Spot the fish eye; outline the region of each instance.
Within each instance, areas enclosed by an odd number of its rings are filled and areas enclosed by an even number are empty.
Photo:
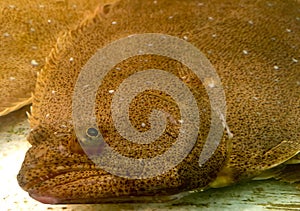
[[[86,131],[87,136],[91,137],[95,137],[98,136],[99,133],[97,129],[95,128],[88,128]]]

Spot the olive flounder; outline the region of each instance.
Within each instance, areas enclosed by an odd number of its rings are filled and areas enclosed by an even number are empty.
[[[114,4],[100,7],[96,14],[85,21],[76,29],[60,37],[37,81],[30,119],[31,131],[27,140],[33,145],[27,153],[18,177],[19,185],[34,198],[45,203],[100,203],[112,201],[147,201],[171,195],[190,190],[224,186],[255,178],[275,177],[293,182],[299,182],[300,166],[299,162],[300,140],[300,80],[299,61],[300,28],[299,12],[300,6],[298,1],[219,1],[190,1],[168,0],[149,1],[125,0]],[[125,79],[149,69],[163,70],[177,77],[187,86],[196,100],[200,118],[196,143],[184,160],[170,170],[149,178],[142,176],[157,169],[145,166],[140,178],[127,178],[112,174],[95,164],[84,152],[75,133],[72,117],[72,99],[76,82],[89,59],[99,50],[116,40],[142,33],[157,33],[175,37],[185,40],[203,52],[212,64],[220,78],[225,92],[227,111],[223,138],[211,157],[203,164],[199,166],[199,158],[209,132],[212,111],[205,84],[188,67],[175,59],[163,55],[141,54],[122,60],[107,72],[97,90],[94,107],[98,129],[105,141],[111,148],[127,157],[134,159],[154,158],[165,153],[167,149],[174,145],[181,132],[181,115],[178,102],[168,94],[158,90],[145,90],[132,99],[129,106],[128,115],[132,127],[141,132],[146,132],[151,129],[149,117],[153,109],[161,110],[168,114],[164,133],[156,140],[150,143],[140,144],[128,141],[119,134],[114,124],[111,110],[114,96]],[[98,131],[94,128],[82,128],[83,136],[97,136]],[[103,152],[100,144],[97,149],[87,148],[91,155]],[[96,71],[90,71],[90,78],[97,77]],[[109,61],[114,59],[112,54],[102,60]],[[175,154],[172,158],[176,158],[180,154]],[[82,103],[86,101],[83,95]]]
[[[10,112],[18,109],[23,106],[31,103],[31,94],[34,90],[37,73],[45,63],[45,58],[49,53],[59,35],[60,32],[69,30],[77,25],[89,12],[91,13],[99,2],[98,0],[90,0],[86,1],[74,0],[67,1],[63,0],[54,0],[50,1],[40,0],[1,0],[0,5],[1,10],[0,17],[0,41],[1,45],[0,64],[1,69],[0,74],[0,116],[5,115]],[[113,2],[111,1],[101,1],[104,2]]]

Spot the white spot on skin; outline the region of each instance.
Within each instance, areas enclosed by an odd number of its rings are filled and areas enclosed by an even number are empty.
[[[57,92],[54,90],[52,90],[51,93],[54,94]]]
[[[157,4],[157,1],[155,0],[153,2],[153,4]]]
[[[75,61],[74,60],[74,58],[72,57],[68,60],[71,62]]]
[[[208,20],[213,21],[215,19],[212,17],[208,17]]]
[[[170,16],[167,18],[172,19],[173,19],[173,16]]]
[[[51,19],[49,19],[46,21],[50,24],[52,22]]]
[[[276,70],[279,70],[279,66],[276,65],[275,64],[273,68]]]
[[[116,67],[116,70],[121,70],[121,68],[120,67]]]
[[[141,127],[144,127],[142,128],[146,127],[146,125],[143,121],[143,123],[141,123]]]
[[[35,32],[35,29],[34,28],[30,28],[30,32]]]
[[[40,64],[35,60],[31,60],[31,65],[34,66],[38,66]]]
[[[295,63],[299,62],[298,61],[297,59],[293,58],[292,57],[292,61]]]
[[[108,92],[111,94],[115,93],[114,92],[114,90],[109,90]]]
[[[9,80],[12,81],[16,79],[15,77],[9,77]]]
[[[183,37],[184,40],[188,40],[188,37],[187,36],[183,36]]]
[[[214,88],[215,86],[216,85],[212,82],[213,83],[209,83],[208,85],[210,88]]]
[[[198,6],[204,6],[204,3],[201,2],[196,5]]]
[[[180,123],[181,124],[185,123],[184,122],[184,120],[181,119],[177,121]]]
[[[213,78],[206,78],[205,77],[204,82],[205,87],[214,88],[215,86],[215,82]]]
[[[50,115],[51,114],[46,114],[45,118],[48,118]]]
[[[291,48],[295,49],[296,47],[296,45],[292,45]]]
[[[186,76],[185,76],[180,77],[184,80],[188,77]]]
[[[290,33],[292,30],[290,29],[286,29],[286,32]]]
[[[39,8],[44,8],[45,7],[42,3],[41,5],[40,3]]]
[[[17,7],[14,5],[11,5],[7,6],[11,9],[13,9]]]
[[[6,32],[4,33],[3,34],[4,37],[9,37],[11,35],[7,32]]]
[[[118,23],[116,21],[112,21],[112,25],[116,25]]]
[[[39,48],[36,46],[32,46],[31,49],[33,50],[37,50]]]
[[[208,50],[207,52],[208,54],[212,54],[214,52],[212,50]]]
[[[215,38],[218,36],[216,34],[212,34],[212,37]]]
[[[243,50],[243,54],[247,55],[248,53],[248,51],[247,50]]]
[[[253,25],[253,21],[251,20],[250,20],[247,22],[251,25]]]

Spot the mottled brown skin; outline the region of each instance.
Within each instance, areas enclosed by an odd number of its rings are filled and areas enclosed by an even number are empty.
[[[283,163],[300,152],[300,79],[299,50],[300,38],[299,3],[295,1],[266,1],[247,2],[215,0],[211,1],[184,1],[168,0],[148,1],[128,0],[98,8],[94,16],[86,20],[75,30],[62,36],[48,58],[46,65],[38,78],[30,119],[32,130],[27,140],[33,145],[27,153],[18,177],[19,185],[34,198],[45,203],[94,203],[132,201],[146,201],[190,190],[224,186],[251,179],[276,166],[280,169],[272,173],[279,179],[286,178],[281,169],[286,169],[289,173],[291,182],[299,182],[299,177],[290,177],[300,172],[297,156],[294,164]],[[189,87],[197,99],[199,110],[202,114],[198,140],[193,150],[183,162],[165,174],[149,179],[127,179],[115,176],[99,168],[85,155],[77,141],[72,124],[71,112],[73,88],[81,68],[98,49],[115,40],[137,33],[163,33],[182,38],[187,37],[189,42],[201,50],[212,63],[220,77],[224,88],[227,104],[227,123],[233,136],[230,140],[225,131],[221,144],[212,157],[202,166],[198,166],[198,159],[209,129],[211,111],[203,112],[203,108],[209,108],[209,101],[202,83],[193,75],[189,69],[176,61],[158,56],[141,56],[149,62],[142,62],[139,56],[131,58],[118,64],[122,71],[110,70],[97,94],[96,103],[97,124],[105,139],[114,149],[134,158],[153,156],[163,152],[178,133],[178,126],[169,119],[167,130],[160,142],[162,149],[151,144],[144,148],[121,139],[113,127],[109,111],[111,97],[104,87],[117,87],[120,82],[130,74],[150,67],[168,70],[182,79]],[[150,110],[159,107],[169,110],[174,118],[178,118],[178,109],[170,97],[156,91],[149,91],[138,97],[131,105],[131,114],[132,124],[142,131],[138,126],[140,120],[135,121],[141,107],[145,113],[139,118],[146,121]],[[150,108],[139,106],[142,102],[149,102]]]
[[[99,2],[113,2],[102,0],[90,0],[86,1],[76,0],[8,0],[0,0],[0,48],[1,52],[0,57],[0,116],[5,115],[26,105],[32,102],[31,94],[34,90],[37,74],[43,66],[45,62],[45,58],[49,53],[56,41],[60,33],[67,31],[74,27],[83,20],[87,14],[91,13]]]

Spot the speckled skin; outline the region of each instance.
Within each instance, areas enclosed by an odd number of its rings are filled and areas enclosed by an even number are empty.
[[[184,1],[168,0],[148,1],[128,0],[98,8],[93,16],[85,21],[76,29],[61,37],[48,58],[45,67],[39,76],[34,97],[30,121],[32,130],[27,140],[33,145],[27,153],[18,177],[19,185],[34,198],[45,203],[95,203],[123,201],[146,201],[157,196],[166,196],[190,190],[224,186],[252,178],[271,168],[287,161],[300,151],[300,77],[299,52],[300,36],[299,3],[295,1],[248,2],[230,1]],[[166,132],[157,144],[151,144],[144,148],[122,139],[113,128],[109,108],[112,99],[105,87],[116,88],[120,82],[134,72],[152,67],[166,69],[181,78],[189,87],[197,100],[201,119],[198,141],[189,155],[176,167],[162,175],[148,179],[127,179],[112,175],[96,166],[84,153],[77,141],[72,124],[71,112],[73,88],[81,68],[98,49],[115,40],[137,33],[164,33],[181,38],[185,38],[203,52],[212,63],[220,77],[225,91],[227,106],[227,124],[233,136],[230,140],[225,131],[221,144],[212,157],[202,166],[198,166],[198,159],[209,129],[210,119],[209,101],[202,84],[189,69],[176,61],[158,56],[142,56],[148,63],[141,62],[139,55],[117,64],[123,71],[111,70],[97,92],[96,103],[97,124],[105,139],[114,149],[134,158],[150,157],[164,152],[178,134],[178,127],[169,120]],[[138,127],[140,120],[147,121],[147,114],[154,108],[162,108],[170,111],[174,118],[178,118],[178,109],[170,97],[158,91],[149,91],[143,96],[138,96],[130,108],[133,125],[140,131],[145,130]],[[299,166],[294,165],[299,172]]]
[[[0,0],[0,48],[1,52],[0,57],[0,117],[20,108],[25,105],[30,104],[32,100],[31,96],[35,86],[37,73],[43,66],[45,62],[45,58],[49,53],[60,33],[67,31],[79,24],[84,17],[89,13],[91,13],[99,2],[98,0],[88,0],[83,3],[81,0],[60,1],[52,0],[51,1],[43,0]],[[101,2],[112,2],[103,0]]]

